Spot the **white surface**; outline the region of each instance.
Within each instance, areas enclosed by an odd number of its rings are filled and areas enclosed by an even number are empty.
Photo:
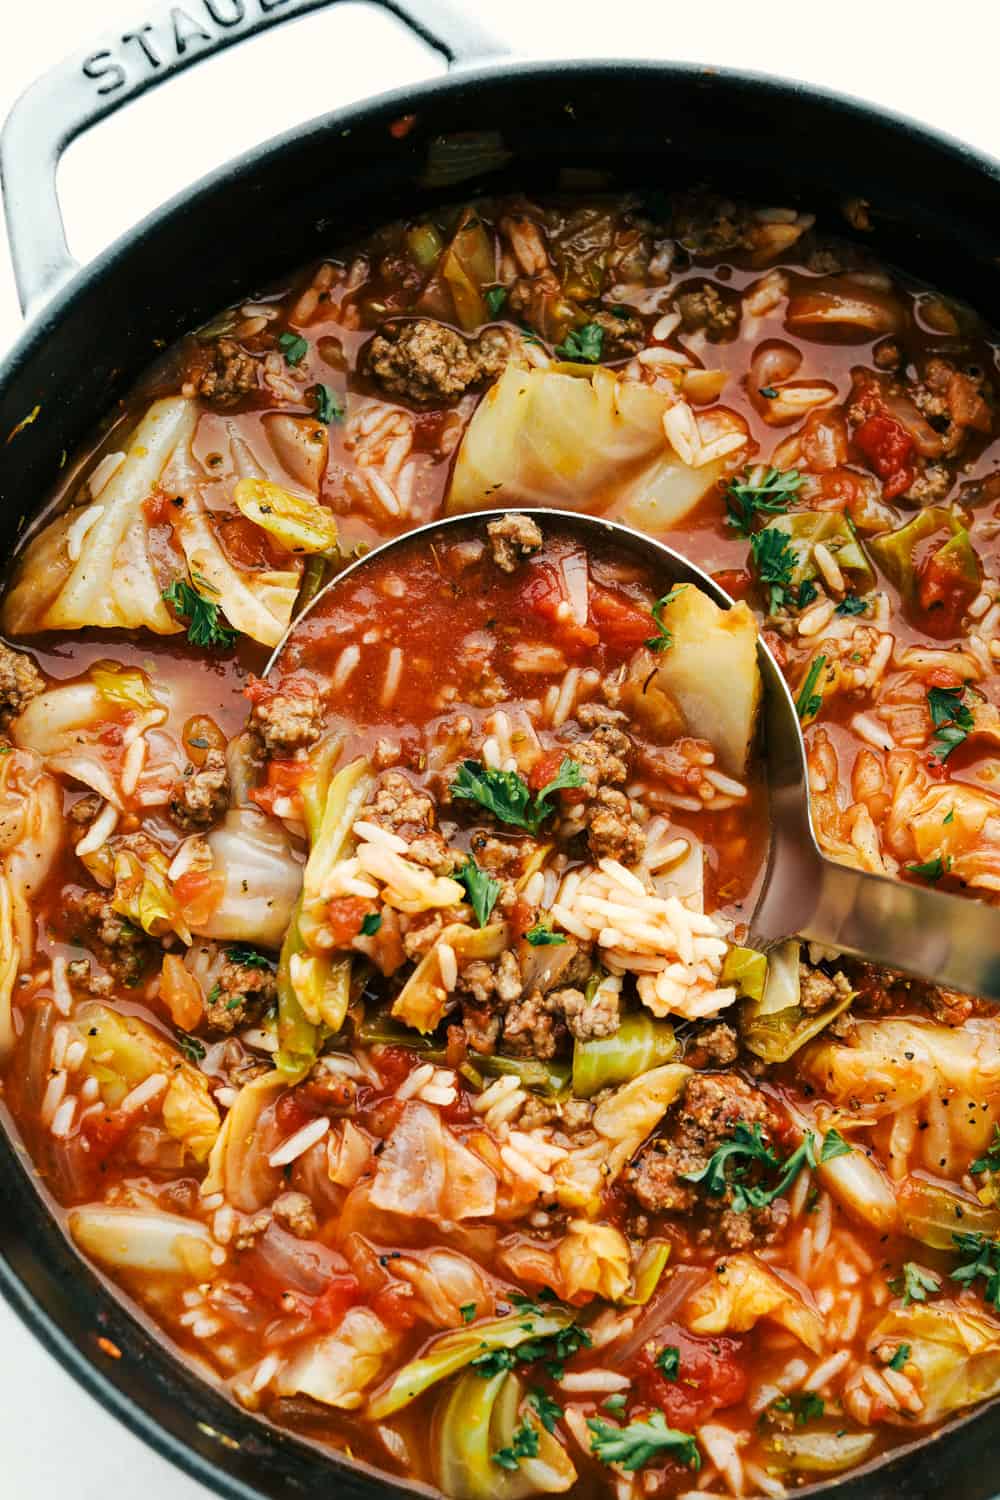
[[[523,55],[659,55],[797,76],[872,99],[924,119],[1000,155],[1000,124],[996,112],[996,59],[1000,42],[1000,9],[990,0],[951,0],[945,11],[908,0],[843,0],[825,12],[800,0],[771,0],[765,5],[739,0],[634,0],[626,7],[599,6],[591,0],[466,0],[508,45]],[[61,179],[71,242],[78,256],[90,255],[151,207],[227,157],[330,107],[439,71],[441,62],[387,19],[354,4],[295,22],[187,74],[108,121],[71,149]],[[125,1500],[205,1500],[208,1492],[178,1473],[108,1418],[27,1335],[5,1305],[0,1305],[0,1494],[4,1500]],[[50,64],[120,19],[134,21],[141,9],[102,0],[25,0],[6,13],[0,60],[0,116],[26,84]],[[12,342],[20,323],[6,247],[0,253],[0,348]],[[189,14],[200,14],[199,0],[185,0]],[[663,99],[664,124],[671,124],[669,96]]]

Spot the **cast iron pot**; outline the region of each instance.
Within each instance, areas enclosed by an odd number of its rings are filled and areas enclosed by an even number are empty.
[[[502,52],[474,21],[475,0],[457,14],[439,0],[379,0],[459,69],[448,77],[324,116],[223,168],[153,214],[82,271],[66,247],[54,183],[58,156],[76,135],[129,99],[196,60],[329,0],[187,0],[186,7],[153,6],[130,32],[109,36],[36,83],[13,108],[0,147],[6,212],[19,291],[30,322],[0,370],[0,540],[4,557],[59,474],[61,455],[73,452],[161,347],[229,302],[376,224],[482,187],[557,188],[567,167],[602,172],[610,186],[649,190],[705,183],[766,202],[799,203],[841,232],[845,197],[867,199],[872,226],[865,239],[883,258],[962,296],[1000,326],[1000,164],[902,118],[795,83],[716,69],[639,61],[471,64]],[[234,1500],[294,1500],[333,1493],[354,1500],[414,1491],[257,1421],[187,1369],[75,1254],[40,1192],[25,1157],[0,1130],[0,1287],[19,1315],[69,1371],[127,1426],[197,1479]],[[987,1500],[1000,1486],[990,1474],[1000,1438],[1000,1407],[993,1405],[822,1490],[849,1500]],[[429,152],[433,141],[465,132],[491,133],[492,168],[466,180],[451,153]],[[412,115],[409,131],[390,126]]]

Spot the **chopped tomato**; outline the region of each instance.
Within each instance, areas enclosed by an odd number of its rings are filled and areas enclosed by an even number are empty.
[[[884,412],[878,412],[865,420],[855,431],[854,440],[883,482],[883,495],[886,500],[891,500],[909,488],[917,475],[913,465],[914,441],[899,421]]]
[[[516,901],[510,919],[512,936],[516,939],[523,938],[524,934],[535,924],[535,909],[530,903],[519,897]]]
[[[404,1080],[419,1060],[415,1053],[406,1048],[388,1044],[374,1047],[372,1053],[373,1060],[386,1088],[394,1091]]]
[[[599,630],[601,638],[613,650],[625,652],[637,649],[655,634],[655,625],[649,613],[641,610],[627,599],[599,586],[591,585],[589,593],[590,620]]]
[[[715,1413],[744,1399],[749,1376],[739,1357],[743,1341],[729,1337],[701,1338],[688,1333],[678,1325],[670,1324],[658,1330],[656,1341],[641,1348],[636,1358],[636,1381],[642,1400],[663,1412],[669,1424],[689,1432],[710,1418]],[[676,1380],[670,1380],[655,1363],[662,1348],[671,1346],[679,1350],[679,1363]]]
[[[287,551],[276,545],[268,533],[241,514],[235,513],[220,515],[216,522],[216,534],[229,561],[239,568],[267,570],[281,566],[288,556]]]
[[[279,802],[291,802],[293,815],[301,814],[301,787],[303,780],[312,773],[308,761],[275,758],[268,761],[266,785],[251,789],[250,795],[253,801],[272,816],[276,815],[275,804]]]
[[[935,687],[947,690],[953,690],[962,686],[963,680],[958,674],[948,667],[936,667],[927,674],[926,683],[927,688]]]
[[[711,575],[714,581],[733,599],[737,601],[745,600],[753,584],[752,575],[746,569],[728,569],[716,572]]]
[[[550,564],[533,562],[528,566],[526,578],[521,590],[520,602],[525,610],[555,626],[555,641],[569,651],[596,646],[600,638],[596,630],[588,626],[581,626],[573,618],[570,602],[565,592],[560,572]]]
[[[360,933],[363,921],[374,909],[371,901],[355,896],[333,898],[327,905],[326,924],[335,948],[347,948]]]
[[[557,747],[544,753],[531,769],[528,779],[530,789],[535,793],[539,792],[554,780],[559,771],[566,754],[565,749]]]
[[[337,1326],[346,1310],[359,1300],[360,1287],[357,1278],[353,1275],[348,1273],[332,1276],[327,1286],[314,1303],[311,1310],[311,1320],[321,1328],[329,1330]]]
[[[929,633],[941,638],[955,636],[961,632],[961,620],[968,606],[980,590],[979,575],[963,569],[953,550],[945,550],[947,542],[918,562],[915,570],[917,585],[917,602],[923,616],[921,623]]]
[[[143,503],[143,509],[147,522],[151,525],[171,524],[178,508],[178,497],[168,494],[161,489],[156,489]]]
[[[389,1326],[401,1330],[411,1328],[417,1320],[417,1315],[412,1306],[413,1288],[406,1284],[395,1282],[375,1293],[371,1301],[372,1310]]]
[[[209,921],[221,902],[225,891],[225,880],[221,873],[210,870],[190,870],[179,876],[173,887],[173,894],[178,904],[180,915],[188,927],[200,927]]]

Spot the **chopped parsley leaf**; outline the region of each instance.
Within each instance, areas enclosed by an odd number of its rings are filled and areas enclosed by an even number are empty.
[[[730,1162],[741,1172],[752,1162],[757,1161],[770,1166],[778,1166],[778,1159],[763,1137],[761,1127],[757,1122],[750,1127],[741,1121],[736,1123],[732,1136],[718,1147],[704,1168],[696,1172],[680,1174],[683,1180],[695,1183],[703,1183],[707,1192],[714,1196],[722,1196],[727,1186],[726,1169]]]
[[[663,625],[662,614],[663,609],[675,600],[686,585],[681,584],[676,586],[656,601],[651,610],[651,614],[657,629],[657,634],[653,637],[647,639],[645,645],[656,654],[665,651],[672,645],[672,633]]]
[[[232,944],[226,950],[226,957],[232,962],[246,967],[263,970],[270,970],[273,966],[272,961],[264,954],[249,946],[241,944]]]
[[[771,386],[759,387],[759,394],[768,400],[776,399],[778,394],[777,390]]]
[[[942,819],[942,824],[945,825],[951,824],[954,820],[954,810],[952,807]]]
[[[967,705],[962,701],[965,690],[963,686],[955,689],[932,687],[927,694],[928,706],[935,732],[933,754],[939,763],[943,763],[957,747],[963,743],[974,726],[973,714]]]
[[[293,367],[299,365],[308,351],[308,341],[300,335],[288,331],[279,335],[277,342],[287,365]]]
[[[888,1367],[897,1372],[901,1371],[910,1358],[911,1352],[911,1346],[904,1342],[898,1346],[892,1358],[888,1363]]]
[[[474,858],[470,856],[462,867],[456,871],[454,877],[465,889],[480,929],[486,925],[501,891],[501,884],[478,865]]]
[[[951,1279],[967,1287],[980,1276],[984,1278],[983,1296],[985,1301],[1000,1311],[1000,1241],[990,1238],[979,1232],[953,1234],[953,1239],[958,1250],[972,1258],[966,1263],[961,1265],[951,1272]]]
[[[488,769],[475,760],[464,760],[451,787],[452,797],[474,801],[494,814],[499,820],[525,829],[535,835],[554,810],[547,800],[553,793],[561,789],[578,787],[583,784],[583,774],[579,764],[567,756],[563,760],[556,776],[533,797],[526,781],[517,772]]]
[[[497,318],[505,304],[508,295],[506,287],[497,285],[486,289],[484,293],[484,299],[490,314],[493,319]]]
[[[472,1359],[471,1366],[476,1369],[482,1378],[490,1378],[504,1371],[512,1369],[517,1360],[513,1350],[504,1348],[492,1350],[488,1350]]]
[[[836,605],[834,613],[839,616],[850,616],[861,615],[867,611],[868,601],[850,592]]]
[[[598,364],[602,356],[604,337],[604,329],[600,324],[588,323],[578,328],[570,329],[563,344],[556,347],[556,354],[568,361]]]
[[[668,1380],[675,1382],[678,1377],[680,1361],[680,1351],[678,1346],[668,1345],[662,1348],[655,1357],[654,1363],[656,1367]]]
[[[847,1154],[851,1154],[852,1148],[839,1132],[833,1127],[826,1134],[820,1153],[820,1163],[825,1163],[836,1158]]]
[[[949,871],[951,864],[951,856],[938,854],[933,858],[923,863],[904,866],[907,872],[933,882],[940,880]]]
[[[537,1456],[539,1448],[539,1439],[537,1431],[525,1420],[515,1432],[510,1445],[495,1452],[491,1455],[493,1463],[507,1470],[517,1471],[521,1458],[531,1458]]]
[[[564,945],[566,941],[566,936],[556,932],[542,921],[538,921],[525,934],[526,941],[533,947]]]
[[[365,915],[362,921],[360,931],[361,935],[366,936],[373,936],[379,931],[382,924],[382,916],[378,913],[372,912]]]
[[[797,586],[796,603],[799,610],[804,610],[818,598],[818,590],[814,580],[806,578]]]
[[[823,705],[823,694],[814,690],[827,661],[826,654],[820,654],[812,662],[796,701],[796,710],[800,721],[804,723],[814,718]]]
[[[941,1289],[941,1278],[936,1273],[927,1271],[912,1261],[904,1263],[898,1276],[890,1280],[888,1284],[891,1291],[897,1296],[901,1296],[905,1307],[915,1302],[924,1303],[930,1295],[936,1294]]]
[[[622,1428],[597,1417],[587,1418],[587,1425],[591,1433],[591,1451],[602,1463],[618,1465],[629,1473],[639,1469],[661,1453],[671,1453],[676,1460],[696,1470],[700,1467],[700,1455],[693,1435],[669,1427],[662,1412],[654,1410],[645,1421],[635,1422]]]
[[[556,1424],[563,1416],[563,1408],[540,1388],[532,1388],[528,1394],[527,1400],[534,1408],[544,1428],[550,1433],[554,1432]]]
[[[181,1051],[188,1060],[196,1064],[207,1055],[205,1046],[199,1039],[184,1032],[177,1032],[177,1042]]]
[[[324,384],[318,383],[310,388],[309,392],[315,403],[316,417],[325,424],[329,425],[334,422],[342,422],[346,414],[346,405],[336,392]]]
[[[813,1393],[805,1393],[798,1395],[781,1397],[772,1402],[769,1410],[777,1413],[794,1415],[795,1426],[806,1426],[811,1420],[823,1417],[825,1406],[824,1401]]]
[[[750,538],[751,558],[760,582],[768,586],[769,596],[768,612],[773,615],[785,604],[792,586],[792,575],[798,560],[787,535],[783,531],[766,528],[753,534]]]
[[[985,1154],[971,1163],[968,1171],[973,1174],[979,1174],[987,1172],[1000,1172],[1000,1125],[994,1125],[994,1137]]]
[[[702,1184],[710,1195],[720,1197],[730,1189],[732,1209],[737,1213],[765,1207],[786,1193],[804,1167],[817,1167],[816,1140],[814,1133],[808,1130],[796,1150],[782,1163],[764,1137],[760,1124],[749,1126],[738,1121],[731,1137],[718,1147],[704,1168],[697,1172],[681,1174],[682,1180]],[[830,1131],[824,1141],[817,1161],[825,1162],[850,1152],[851,1148],[836,1131]],[[746,1174],[755,1161],[765,1168],[778,1170],[778,1178],[771,1188],[746,1182]]]
[[[474,1321],[477,1313],[477,1305],[474,1301],[460,1306],[459,1310],[464,1324],[468,1324]]]
[[[187,635],[191,644],[206,647],[230,648],[236,641],[238,632],[222,623],[219,606],[200,592],[187,580],[177,578],[163,591],[162,598],[171,605],[179,618],[188,622]]]
[[[784,514],[795,499],[803,478],[795,469],[784,471],[760,465],[744,473],[742,478],[732,478],[726,491],[727,523],[744,536],[750,536],[753,522],[758,516]]]

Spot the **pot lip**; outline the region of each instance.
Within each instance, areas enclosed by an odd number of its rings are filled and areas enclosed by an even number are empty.
[[[220,164],[149,212],[74,273],[27,323],[0,360],[0,388],[15,382],[32,350],[60,321],[70,305],[106,275],[112,275],[136,239],[159,233],[183,210],[210,195],[235,174],[251,173],[279,157],[289,148],[427,99],[514,80],[546,79],[571,84],[632,73],[748,90],[764,99],[791,100],[804,97],[822,103],[832,114],[876,120],[917,148],[929,148],[976,168],[986,182],[1000,190],[1000,158],[917,118],[862,97],[779,74],[692,61],[627,57],[519,58],[500,57],[376,94],[303,121]],[[44,1303],[29,1290],[0,1245],[0,1292],[22,1323],[85,1392],[133,1434],[210,1491],[229,1500],[265,1500],[265,1491],[245,1482],[182,1440],[109,1378],[96,1359],[70,1337]],[[818,1486],[819,1492],[831,1493],[854,1477],[866,1476],[981,1418],[997,1402],[987,1402],[934,1432],[880,1456],[872,1465]],[[381,1483],[377,1474],[354,1462],[350,1467],[361,1482],[391,1493],[410,1488],[414,1494],[427,1494],[425,1487]],[[50,1213],[42,1195],[38,1195],[39,1211]]]
[[[384,91],[304,121],[225,161],[150,211],[72,275],[26,325],[0,361],[0,388],[14,380],[35,343],[57,325],[68,306],[106,274],[112,274],[135,240],[159,232],[178,214],[218,189],[228,178],[260,169],[293,146],[334,131],[352,127],[388,111],[419,104],[425,99],[512,80],[546,78],[571,82],[628,73],[703,81],[706,86],[736,87],[779,100],[809,98],[827,106],[832,113],[876,120],[919,147],[931,148],[971,165],[1000,190],[1000,158],[919,119],[862,97],[778,74],[691,61],[627,57],[531,58],[512,59],[503,55],[415,83]]]

